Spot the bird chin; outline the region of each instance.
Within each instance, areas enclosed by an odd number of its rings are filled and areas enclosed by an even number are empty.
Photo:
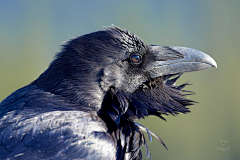
[[[182,89],[186,86],[190,84],[186,83],[177,86],[175,83],[181,76],[184,73],[178,73],[176,74],[162,76],[150,79],[141,86],[134,93],[131,98],[129,107],[125,114],[130,117],[137,119],[144,118],[145,116],[154,115],[159,117],[165,120],[164,115],[172,114],[173,115],[190,112],[187,106],[195,104],[196,102],[185,97],[188,95],[196,94],[193,92],[184,90]]]

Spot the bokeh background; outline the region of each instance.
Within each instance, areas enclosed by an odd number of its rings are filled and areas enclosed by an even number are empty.
[[[167,122],[154,117],[150,117],[140,121],[144,125],[159,135],[167,145],[168,151],[155,139],[149,144],[153,160],[163,159],[170,160],[240,160],[240,95],[240,87],[239,83],[240,67],[240,0],[170,0],[166,1],[156,0],[123,0],[119,1],[95,0],[70,0],[66,1],[60,0],[44,0],[40,1],[32,0],[0,0],[0,101],[17,89],[28,84],[35,79],[46,69],[56,53],[60,51],[60,46],[65,41],[77,36],[100,30],[105,26],[113,24],[127,29],[139,36],[147,44],[182,46],[194,48],[205,52],[213,57],[218,62],[218,68],[199,72],[184,74],[178,82],[180,84],[189,80],[193,85],[187,87],[188,90],[194,91],[198,94],[188,97],[201,103],[191,107],[191,114],[165,117]]]

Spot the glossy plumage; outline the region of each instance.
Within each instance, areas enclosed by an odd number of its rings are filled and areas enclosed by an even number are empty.
[[[75,38],[66,43],[45,72],[30,84],[14,92],[0,103],[0,159],[105,159],[116,159],[120,160],[143,159],[140,148],[142,144],[146,149],[147,157],[151,157],[143,132],[147,132],[150,140],[152,139],[151,135],[155,137],[166,147],[160,138],[154,133],[134,121],[146,116],[154,115],[164,119],[163,115],[183,113],[190,112],[186,106],[196,103],[184,97],[192,93],[183,90],[187,83],[176,87],[175,83],[182,73],[216,67],[216,62],[209,56],[199,51],[181,47],[175,47],[146,45],[140,38],[128,31],[113,26],[106,29]]]

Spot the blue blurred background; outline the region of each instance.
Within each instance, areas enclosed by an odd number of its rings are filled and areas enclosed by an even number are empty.
[[[234,0],[170,0],[166,1],[156,0],[123,0],[119,1],[95,0],[84,1],[80,0],[44,0],[40,1],[32,0],[0,0],[0,101],[17,89],[26,85],[35,79],[46,69],[56,53],[60,51],[60,46],[65,41],[77,36],[100,30],[105,26],[113,24],[127,29],[139,36],[147,44],[182,46],[194,48],[205,52],[213,57],[218,62],[218,68],[199,72],[184,74],[177,84],[180,84],[189,80],[193,85],[187,87],[188,90],[194,91],[198,94],[188,97],[201,103],[191,107],[191,113],[185,115],[167,116],[167,123],[153,116],[140,121],[144,125],[159,135],[167,145],[169,152],[155,139],[149,144],[153,160],[163,159],[172,160],[235,160],[240,159],[240,119],[239,115],[240,93],[239,77],[240,65],[240,0]]]

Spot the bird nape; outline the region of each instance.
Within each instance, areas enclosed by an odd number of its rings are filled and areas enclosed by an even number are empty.
[[[200,51],[183,47],[147,45],[139,38],[131,32],[113,26],[103,30],[78,37],[66,42],[60,53],[56,54],[55,58],[48,68],[34,81],[28,85],[14,92],[0,103],[0,159],[25,159],[29,160],[40,159],[100,159],[123,160],[142,159],[140,145],[145,146],[147,158],[151,156],[143,132],[147,132],[149,138],[155,137],[166,147],[160,138],[154,133],[135,121],[150,115],[153,115],[165,120],[164,115],[190,112],[187,106],[194,104],[196,102],[186,98],[186,95],[193,93],[183,90],[187,83],[178,86],[174,85],[178,78],[185,72],[199,71],[217,66],[216,62],[208,55]]]

